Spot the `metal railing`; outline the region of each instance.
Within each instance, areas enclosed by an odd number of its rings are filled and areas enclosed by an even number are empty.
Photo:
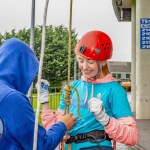
[[[54,111],[58,109],[56,108],[58,108],[61,96],[61,92],[56,92],[58,91],[57,88],[57,87],[52,88],[54,89],[54,92],[49,94],[48,96],[50,109]],[[35,111],[36,111],[37,101],[37,94],[33,94],[32,99],[32,105]],[[40,110],[42,110],[42,104],[40,107]],[[36,91],[33,92],[36,93]]]

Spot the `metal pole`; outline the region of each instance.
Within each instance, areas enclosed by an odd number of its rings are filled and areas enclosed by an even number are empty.
[[[132,112],[134,112],[135,114],[136,110],[136,0],[132,0],[132,12],[131,16],[132,20],[131,27],[132,25],[132,50],[131,48],[132,53],[131,68],[131,104]]]
[[[33,51],[34,49],[34,34],[35,20],[35,0],[32,0],[32,4],[31,17],[31,24],[30,39],[30,46]],[[28,97],[32,105],[33,101],[32,95],[33,91],[33,83],[32,83],[29,89],[28,93]]]

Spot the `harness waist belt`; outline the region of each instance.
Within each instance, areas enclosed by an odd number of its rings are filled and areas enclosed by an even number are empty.
[[[79,143],[83,142],[90,141],[90,142],[100,140],[101,142],[105,140],[107,140],[111,141],[112,139],[109,138],[109,137],[104,130],[95,130],[87,133],[79,134],[75,136],[71,136],[65,143],[67,144],[75,142],[75,143]]]

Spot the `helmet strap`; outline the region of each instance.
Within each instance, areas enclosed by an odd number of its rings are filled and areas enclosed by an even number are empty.
[[[101,71],[100,66],[100,61],[96,61],[98,69],[98,72],[96,76],[92,78],[95,80],[96,80],[98,76],[100,76]]]

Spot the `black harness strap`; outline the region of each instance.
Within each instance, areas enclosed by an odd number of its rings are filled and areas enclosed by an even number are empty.
[[[67,144],[75,142],[76,143],[86,142],[87,141],[94,142],[98,143],[96,142],[101,142],[105,140],[107,140],[111,141],[112,139],[109,138],[109,137],[104,130],[95,130],[87,133],[81,134],[79,134],[75,136],[71,136],[70,139],[67,140],[66,143]]]

